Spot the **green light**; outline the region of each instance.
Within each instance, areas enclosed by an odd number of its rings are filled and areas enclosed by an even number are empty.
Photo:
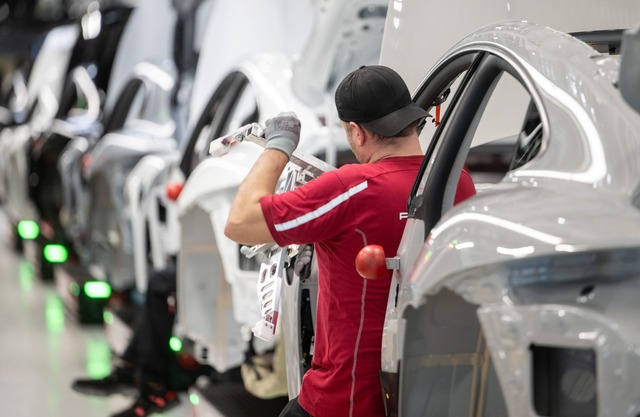
[[[103,314],[103,319],[106,324],[112,324],[113,322],[113,315],[112,313],[108,311],[104,311]]]
[[[190,393],[189,395],[189,399],[192,404],[194,405],[198,405],[200,401],[198,395],[194,393]]]
[[[68,252],[66,248],[62,245],[56,244],[47,244],[43,250],[44,256],[47,261],[51,263],[61,263],[66,261],[68,257]]]
[[[73,282],[69,285],[69,289],[72,295],[76,297],[80,294],[80,288],[78,284],[74,282]]]
[[[47,298],[45,308],[45,312],[46,328],[49,333],[59,333],[63,331],[65,326],[65,308],[63,303],[57,296],[50,294]]]
[[[89,281],[84,284],[84,292],[87,297],[92,298],[108,298],[111,294],[112,291],[110,286],[108,283],[101,281]]]
[[[176,337],[171,337],[169,342],[170,346],[170,347],[174,352],[178,352],[181,351],[182,347],[182,343],[180,339]]]
[[[18,235],[23,239],[28,240],[36,239],[39,235],[39,228],[38,224],[34,221],[30,220],[23,220],[18,223],[17,230]]]
[[[86,348],[86,368],[88,376],[93,379],[103,378],[109,374],[111,370],[111,352],[108,343],[103,339],[95,340],[91,339],[87,341]]]
[[[19,276],[20,286],[23,291],[28,292],[32,289],[32,286],[34,274],[34,269],[32,265],[28,262],[24,260],[20,262],[19,271]]]

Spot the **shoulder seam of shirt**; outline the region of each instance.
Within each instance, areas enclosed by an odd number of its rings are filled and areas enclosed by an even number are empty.
[[[368,187],[368,182],[366,180],[351,188],[314,210],[303,215],[283,223],[277,224],[274,225],[275,230],[279,232],[283,232],[300,226],[318,218],[327,213],[341,204],[349,200],[353,196],[364,190]]]

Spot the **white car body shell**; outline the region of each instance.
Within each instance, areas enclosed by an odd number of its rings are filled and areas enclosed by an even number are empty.
[[[223,371],[241,363],[246,349],[246,340],[241,331],[242,325],[251,326],[261,318],[256,289],[258,270],[243,270],[240,266],[241,255],[238,244],[224,236],[224,227],[235,192],[262,150],[259,146],[249,143],[241,143],[232,147],[229,153],[223,157],[206,159],[199,164],[187,181],[178,200],[181,229],[181,244],[178,260],[178,293],[181,306],[179,317],[179,333],[186,335],[196,343],[197,348],[206,349],[206,359],[217,369]],[[275,114],[286,109],[295,111],[303,126],[300,148],[303,152],[313,154],[335,146],[328,128],[321,125],[315,112],[302,103],[292,91],[290,73],[290,60],[283,56],[263,54],[241,64],[237,69],[247,76],[251,83],[262,117]]]
[[[5,201],[5,210],[13,222],[24,220],[37,220],[36,210],[28,196],[28,170],[25,147],[30,145],[31,137],[48,129],[56,114],[71,55],[79,33],[79,25],[65,25],[51,30],[47,35],[34,62],[23,96],[15,99],[24,101],[24,108],[31,112],[31,117],[23,124],[3,129],[0,136],[0,179],[4,187],[0,187]]]
[[[140,115],[129,114],[124,131],[120,131],[114,136],[107,133],[96,147],[103,148],[112,139],[123,133],[129,137],[131,152],[127,152],[127,144],[122,142],[110,147],[108,154],[123,152],[122,155],[135,156],[144,158],[143,154],[153,154],[150,158],[170,158],[178,150],[180,117],[172,113],[171,97],[177,76],[173,58],[174,31],[166,29],[176,26],[176,11],[170,0],[157,1],[145,0],[133,11],[125,29],[115,58],[105,105],[106,113],[112,112],[127,83],[134,79],[142,80],[146,91]],[[122,206],[129,198],[124,181],[120,181],[112,186],[113,200],[116,204],[115,211],[119,213],[120,227],[114,229],[120,237],[109,231],[100,235],[114,235],[115,239],[110,238],[107,245],[93,245],[94,248],[113,246],[123,254],[117,262],[108,262],[104,256],[93,256],[99,251],[83,251],[94,277],[100,279],[109,279],[116,288],[125,289],[135,282],[134,278],[135,260],[133,256],[137,229],[139,193],[135,195],[130,207]],[[65,150],[65,164],[60,170],[64,179],[66,200],[78,202],[74,206],[88,208],[88,215],[76,215],[79,224],[71,225],[72,231],[82,231],[90,226],[91,218],[90,198],[84,186],[80,186],[77,178],[81,173],[71,167],[80,164],[75,160],[83,153],[77,150],[87,148],[86,138],[76,137]],[[195,50],[200,47],[203,28],[214,0],[206,0],[196,10],[194,45]],[[128,170],[112,178],[128,177]],[[143,179],[135,179],[133,188],[138,187]],[[166,265],[162,261],[158,267]],[[167,116],[174,120],[167,121]]]
[[[178,262],[178,298],[182,306],[187,305],[186,312],[182,307],[178,317],[179,333],[195,341],[197,355],[221,371],[241,363],[250,333],[249,329],[261,318],[256,288],[258,276],[257,270],[241,270],[239,245],[224,237],[223,230],[235,191],[262,150],[253,144],[242,144],[233,146],[230,153],[222,158],[210,158],[202,162],[188,179],[178,201],[182,236]],[[316,28],[300,58],[292,63],[289,58],[263,55],[242,62],[238,67],[251,81],[258,102],[260,123],[282,111],[294,111],[303,123],[300,151],[308,154],[325,153],[328,163],[335,164],[335,151],[348,149],[333,103],[333,92],[337,84],[347,73],[361,65],[377,61],[386,2],[359,0],[314,2],[317,16]],[[292,332],[287,339],[287,371],[293,370],[287,381],[290,396],[295,396],[299,390],[301,378],[300,370],[299,349],[295,346],[300,330],[296,322],[291,322],[284,330]],[[292,304],[283,303],[283,311],[300,311],[299,286],[291,286]],[[302,80],[311,83],[307,87]],[[319,119],[325,119],[326,127]]]
[[[233,1],[212,0],[201,43],[201,54],[198,61],[189,111],[189,136],[192,132],[210,97],[224,77],[241,58],[253,53],[266,51],[294,55],[300,51],[310,31],[311,9],[309,1],[280,0],[267,3],[256,0],[241,3]],[[176,203],[166,198],[165,191],[168,180],[173,179],[180,183],[184,182],[184,175],[177,167],[182,150],[177,150],[172,154],[150,156],[141,159],[129,177],[126,191],[130,208],[133,235],[135,280],[137,289],[142,293],[146,291],[149,268],[162,269],[166,264],[167,257],[177,254],[180,244],[179,227]],[[166,210],[165,223],[160,221],[158,210],[158,199]],[[261,24],[269,20],[271,29],[265,32]],[[148,248],[145,230],[148,224],[149,240]],[[247,16],[247,8],[253,12]],[[243,22],[242,27],[237,26],[239,21]]]
[[[602,1],[598,0],[565,2],[561,4],[549,2],[533,3],[524,1],[508,2],[499,1],[479,2],[454,1],[438,5],[438,13],[434,13],[432,4],[417,0],[391,0],[385,27],[380,62],[395,69],[403,76],[411,91],[415,90],[429,71],[452,45],[473,31],[488,24],[511,20],[530,21],[566,32],[582,32],[630,28],[640,20],[640,6],[633,0]],[[414,219],[409,219],[398,253],[401,265],[396,277],[399,282],[410,273],[421,250],[425,237],[421,227],[415,225]],[[396,370],[397,354],[395,350],[395,322],[391,320],[388,324],[383,346],[388,347],[383,353],[382,370]],[[463,7],[467,10],[454,25],[441,17],[450,15]],[[430,42],[428,48],[423,46],[425,41],[435,37],[438,42]]]
[[[557,289],[554,297],[542,288],[527,298],[518,293],[512,277],[528,268],[546,268],[548,259],[571,260],[583,255],[586,266],[573,265],[575,274],[596,278],[593,271],[602,268],[611,280],[638,277],[631,272],[640,246],[640,214],[638,201],[640,170],[640,144],[636,133],[640,127],[640,116],[625,103],[613,87],[615,68],[593,58],[597,53],[583,44],[543,28],[515,23],[500,23],[467,37],[440,59],[414,43],[426,40],[426,31],[434,31],[435,17],[423,2],[395,1],[402,6],[389,11],[381,63],[394,66],[414,88],[427,80],[422,78],[433,64],[443,65],[447,58],[474,49],[490,51],[510,62],[523,77],[539,107],[543,110],[544,150],[526,165],[510,173],[498,184],[448,211],[426,237],[422,220],[409,218],[398,252],[399,270],[395,271],[382,344],[382,371],[396,372],[410,337],[406,311],[423,308],[426,301],[446,288],[478,308],[477,312],[493,359],[510,415],[537,415],[532,408],[531,370],[528,349],[535,344],[596,350],[598,359],[598,416],[636,415],[639,405],[636,397],[625,389],[638,367],[638,330],[633,319],[632,304],[624,295],[637,286],[632,280],[614,289],[602,290],[602,297],[595,304]],[[510,4],[511,9],[486,17],[481,9],[465,15],[488,19],[470,23],[481,25],[506,18],[523,19],[571,32],[628,28],[640,21],[640,5],[629,1],[600,2],[596,1],[578,4]],[[590,259],[592,253],[612,253],[620,262]],[[407,416],[416,411],[400,399],[400,413]],[[565,277],[556,270],[557,280],[580,280],[569,272]],[[398,282],[400,286],[397,308],[393,299]],[[567,6],[572,11],[560,14],[556,8]],[[490,10],[490,4],[478,5]]]

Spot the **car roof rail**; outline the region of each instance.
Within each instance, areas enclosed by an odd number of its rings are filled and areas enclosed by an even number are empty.
[[[640,25],[632,29],[627,31],[623,34],[620,70],[618,86],[623,97],[631,107],[640,113],[640,77],[638,76],[640,73]]]

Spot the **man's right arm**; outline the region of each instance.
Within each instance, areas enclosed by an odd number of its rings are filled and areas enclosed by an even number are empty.
[[[265,129],[266,149],[258,159],[240,186],[232,205],[224,232],[226,236],[237,242],[250,245],[273,242],[274,240],[268,228],[260,203],[260,199],[273,194],[279,178],[289,160],[299,141],[300,123],[294,113],[281,113],[277,117],[267,120]]]
[[[273,194],[278,180],[288,161],[286,155],[279,151],[266,149],[260,156],[240,186],[230,210],[224,233],[228,237],[237,242],[248,245],[253,245],[275,241],[268,228],[260,203],[260,198]]]

